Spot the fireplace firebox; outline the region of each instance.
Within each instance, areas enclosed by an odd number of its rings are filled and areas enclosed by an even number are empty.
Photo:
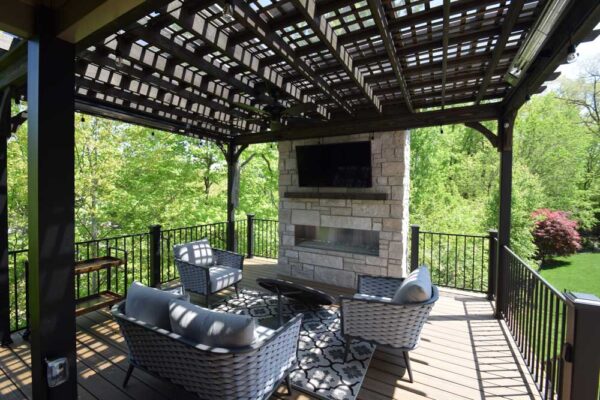
[[[379,254],[379,231],[374,231],[353,229],[300,225],[295,225],[295,245],[301,247],[314,248],[319,249],[378,256]]]

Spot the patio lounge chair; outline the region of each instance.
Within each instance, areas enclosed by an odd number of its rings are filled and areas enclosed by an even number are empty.
[[[207,240],[203,240],[182,244],[174,246],[175,263],[179,272],[181,284],[185,290],[201,295],[205,296],[205,305],[209,308],[209,296],[229,287],[234,286],[236,292],[239,296],[238,288],[238,284],[242,279],[242,273],[244,256],[236,253],[212,248]]]
[[[128,299],[112,307],[112,314],[119,325],[128,347],[130,365],[123,383],[125,388],[135,368],[179,386],[205,400],[214,399],[232,400],[239,399],[268,399],[284,380],[291,394],[291,389],[288,374],[296,367],[298,339],[302,316],[298,315],[276,330],[250,324],[240,328],[238,322],[231,323],[231,319],[251,317],[217,312],[193,305],[170,294],[158,293],[155,297],[150,291],[152,299],[142,298],[133,302]],[[182,327],[196,331],[196,335],[206,339],[202,341],[192,340],[181,331]],[[134,291],[146,296],[150,290],[139,285]],[[186,320],[184,314],[192,312],[192,317]],[[152,304],[153,312],[147,310],[147,304]],[[225,337],[229,338],[226,347],[224,343]],[[185,311],[177,313],[177,307]],[[126,311],[131,308],[130,316]],[[197,320],[190,324],[190,319]],[[212,322],[206,322],[210,317]]]
[[[408,352],[415,349],[418,345],[421,332],[433,306],[440,296],[437,287],[430,284],[431,291],[430,298],[424,301],[416,302],[408,302],[404,299],[398,299],[398,291],[404,281],[402,278],[360,275],[358,281],[358,293],[351,297],[341,296],[340,300],[342,315],[342,332],[346,341],[346,356],[350,349],[352,339],[359,339],[383,346],[402,350],[411,384],[413,379]],[[420,273],[429,274],[426,269]],[[415,270],[411,275],[417,274],[419,270]]]

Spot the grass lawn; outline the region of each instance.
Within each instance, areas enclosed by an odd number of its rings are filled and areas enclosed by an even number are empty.
[[[550,262],[540,271],[541,275],[559,290],[562,291],[565,289],[572,291],[590,293],[600,297],[600,253],[580,253],[575,255],[567,257],[558,257]]]

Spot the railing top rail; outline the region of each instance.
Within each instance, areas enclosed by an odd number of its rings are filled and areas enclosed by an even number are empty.
[[[16,254],[20,253],[24,253],[28,252],[28,251],[27,247],[26,249],[13,250],[9,250],[8,252],[9,254],[11,253]]]
[[[195,225],[182,227],[171,228],[165,229],[161,229],[161,233],[177,231],[188,229],[191,229],[209,226],[215,226],[220,225],[227,224],[227,222],[221,221],[222,222],[217,222],[202,224]]]
[[[529,272],[545,286],[556,296],[563,301],[566,301],[564,294],[557,289],[552,285],[545,279],[536,271],[532,268],[520,257],[507,246],[503,246],[506,251],[526,268],[527,268]]]
[[[123,235],[107,237],[83,241],[79,241],[74,243],[76,245],[82,245],[97,242],[111,241],[120,239],[124,239],[132,237],[139,237],[143,236],[148,235],[148,232],[140,232],[142,233],[123,234]]]
[[[447,236],[457,237],[478,238],[488,238],[490,237],[489,233],[488,235],[474,234],[466,234],[446,233],[442,232],[426,231],[420,230],[419,233],[422,234],[429,234]]]
[[[274,222],[278,222],[278,220],[277,219],[261,218],[254,218],[255,221],[265,221]]]

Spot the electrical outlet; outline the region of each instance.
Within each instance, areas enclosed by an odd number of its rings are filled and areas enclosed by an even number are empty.
[[[62,357],[51,360],[46,360],[47,368],[47,381],[49,387],[55,387],[60,385],[67,381],[69,377],[69,365],[68,361],[66,357]]]

